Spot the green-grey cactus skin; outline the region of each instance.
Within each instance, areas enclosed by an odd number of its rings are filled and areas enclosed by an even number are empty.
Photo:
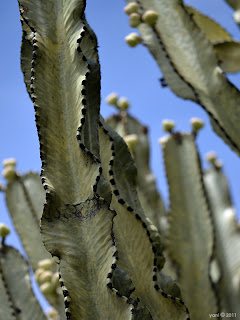
[[[175,94],[185,99],[189,99],[196,102],[202,106],[209,116],[214,130],[236,152],[240,154],[239,126],[240,112],[240,95],[238,89],[229,82],[219,66],[213,46],[208,40],[199,28],[181,1],[177,0],[164,1],[148,0],[138,0],[139,10],[141,14],[150,9],[158,12],[158,19],[153,28],[142,22],[138,28],[145,43],[161,68],[165,81]],[[226,115],[225,108],[227,103],[229,112]],[[133,1],[127,0],[128,3]]]
[[[172,317],[179,318],[188,316],[179,314],[182,303],[180,299],[164,292],[157,283],[157,270],[162,268],[163,264],[162,253],[162,248],[159,244],[159,240],[153,236],[157,235],[151,231],[151,226],[144,216],[136,190],[136,169],[130,153],[123,139],[109,126],[103,122],[100,132],[100,146],[105,147],[100,151],[103,167],[103,173],[105,177],[110,183],[112,191],[112,198],[111,207],[118,213],[114,219],[113,229],[118,248],[119,258],[119,265],[131,278],[135,286],[134,297],[140,299],[140,305],[144,304],[150,311],[154,320],[162,317],[167,319]],[[123,176],[122,167],[126,170]]]
[[[195,9],[191,7],[185,6],[186,9],[193,19],[196,24],[206,37],[212,44],[218,61],[220,61],[220,66],[223,71],[229,73],[234,72],[238,72],[240,69],[240,58],[239,60],[240,42],[233,40],[230,34],[216,22],[208,17],[204,15]]]
[[[30,277],[28,264],[18,251],[10,246],[2,245],[0,248],[0,289],[1,311],[0,318],[6,320],[30,320],[34,319],[39,320],[47,320],[46,316],[42,310],[32,290]]]
[[[16,230],[20,238],[28,257],[34,272],[38,269],[38,262],[45,259],[52,259],[52,257],[43,245],[40,233],[40,219],[42,215],[43,207],[45,200],[45,192],[43,188],[39,174],[35,172],[29,172],[22,176],[17,174],[16,178],[8,183],[5,192],[7,206]],[[50,304],[56,308],[60,315],[64,316],[64,304],[62,294],[57,294],[45,295]],[[54,272],[58,269],[54,266],[52,271]]]
[[[215,255],[220,267],[220,281],[217,288],[222,310],[228,312],[227,310],[234,310],[238,315],[240,311],[239,301],[240,299],[240,258],[238,253],[240,252],[240,231],[236,221],[235,211],[232,204],[228,184],[225,176],[221,171],[214,168],[212,168],[204,173],[204,180],[211,208],[215,227],[216,245],[216,255]]]
[[[235,10],[239,10],[240,8],[240,1],[238,0],[224,0]]]
[[[140,202],[143,209],[147,216],[158,229],[162,235],[166,230],[166,212],[165,208],[164,203],[157,189],[154,175],[153,174],[150,169],[149,162],[149,142],[147,133],[148,128],[139,123],[139,121],[130,115],[126,112],[120,112],[120,113],[109,118],[105,120],[118,134],[124,138],[126,135],[136,134],[138,140],[134,152],[133,151],[134,160],[138,172],[137,177],[137,189],[139,197]]]
[[[209,273],[210,264],[213,253],[213,229],[208,204],[204,190],[199,159],[193,135],[176,133],[161,140],[163,150],[165,167],[169,186],[170,202],[168,243],[167,249],[178,268],[178,280],[183,298],[189,309],[190,314],[190,318],[198,320],[209,318],[209,314],[218,312],[218,303],[212,284]]]
[[[32,172],[30,172],[22,176],[19,176],[16,180],[9,182],[6,188],[6,202],[12,219],[17,232],[19,235],[25,250],[31,263],[33,270],[36,271],[39,260],[52,258],[44,247],[41,239],[40,230],[40,220],[42,213],[45,200],[45,194],[39,174]]]
[[[156,284],[158,271],[164,262],[161,252],[161,245],[155,229],[146,221],[136,191],[136,170],[126,145],[117,134],[101,122],[99,130],[100,84],[100,70],[98,60],[96,39],[84,17],[85,2],[73,0],[67,2],[62,0],[54,1],[33,1],[22,0],[19,5],[23,26],[22,64],[26,85],[35,108],[37,127],[39,136],[42,164],[42,181],[47,193],[41,224],[42,238],[47,250],[52,254],[59,265],[60,281],[63,292],[67,319],[128,319],[141,318],[141,314],[148,317],[184,320],[188,319],[187,309],[182,300],[166,293]],[[129,275],[136,288],[128,300],[113,285],[114,271],[118,266]],[[126,174],[133,175],[133,183],[126,182]],[[139,303],[135,300],[139,296]]]

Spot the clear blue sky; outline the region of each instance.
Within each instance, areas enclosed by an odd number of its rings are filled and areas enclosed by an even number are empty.
[[[189,118],[194,117],[199,117],[205,120],[206,126],[197,139],[202,159],[206,152],[215,150],[224,163],[224,170],[230,181],[234,203],[239,214],[240,208],[239,188],[240,184],[240,159],[213,132],[205,112],[196,104],[182,100],[174,95],[169,88],[162,89],[158,81],[162,74],[145,47],[129,48],[122,39],[129,33],[134,30],[128,26],[128,18],[123,12],[125,0],[87,0],[87,20],[98,36],[100,58],[102,74],[102,103],[101,112],[104,117],[115,111],[105,104],[104,99],[110,92],[115,91],[120,95],[128,97],[132,106],[130,112],[146,125],[150,127],[150,135],[152,156],[151,161],[152,168],[156,176],[159,188],[166,202],[168,197],[162,157],[158,143],[158,138],[164,135],[161,126],[161,121],[166,118],[176,120],[178,130],[189,130]],[[39,148],[34,119],[34,110],[31,102],[26,92],[20,67],[20,54],[21,32],[17,1],[9,0],[1,3],[2,13],[0,23],[2,32],[1,36],[0,65],[1,75],[0,79],[1,97],[0,110],[1,114],[0,121],[0,161],[10,157],[16,158],[18,162],[18,168],[22,173],[28,170],[35,170],[40,172],[41,165],[39,155]],[[197,8],[217,21],[225,27],[235,39],[239,39],[239,30],[232,18],[233,10],[222,0],[189,0],[184,2]],[[0,222],[4,222],[12,228],[5,205],[3,194],[0,194]],[[21,249],[21,247],[16,236],[13,231],[7,243]],[[230,76],[231,81],[240,88],[240,74]]]

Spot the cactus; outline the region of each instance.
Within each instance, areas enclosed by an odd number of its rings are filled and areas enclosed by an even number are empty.
[[[240,96],[238,89],[230,83],[219,65],[213,44],[209,42],[206,34],[208,29],[216,28],[214,33],[223,34],[224,40],[227,34],[213,22],[207,24],[201,20],[201,16],[199,13],[195,22],[194,18],[196,10],[192,11],[181,2],[176,0],[164,1],[150,0],[138,0],[138,13],[143,16],[149,9],[155,11],[158,16],[156,23],[152,26],[146,23],[141,23],[138,28],[144,43],[156,60],[162,72],[167,85],[172,89],[175,94],[185,99],[189,99],[197,103],[207,112],[214,130],[236,152],[240,155],[239,127],[238,125],[240,112],[239,108]],[[228,105],[228,113],[225,112],[225,105]],[[133,0],[126,0],[129,5]],[[217,52],[222,50],[217,48]],[[205,28],[201,29],[202,24]],[[197,19],[201,21],[197,23]],[[223,53],[219,55],[223,57]]]
[[[212,314],[234,312],[239,313],[240,276],[239,231],[221,164],[213,153],[207,156],[212,167],[204,173],[195,141],[205,123],[199,118],[190,119],[192,128],[190,133],[177,132],[173,120],[163,120],[163,127],[168,136],[160,138],[169,188],[170,207],[165,206],[149,164],[148,128],[129,114],[130,102],[114,93],[105,100],[117,108],[118,113],[105,120],[100,116],[100,71],[97,38],[85,19],[85,0],[20,0],[19,5],[22,30],[21,66],[27,91],[33,103],[40,146],[40,156],[42,163],[41,176],[33,172],[22,174],[16,171],[16,161],[12,159],[4,162],[3,176],[7,181],[6,187],[2,187],[10,214],[23,245],[40,289],[53,307],[46,316],[41,309],[31,289],[28,265],[17,250],[6,244],[9,229],[0,223],[1,244],[0,248],[1,300],[4,306],[0,312],[0,319],[65,319],[78,320],[101,319],[134,320],[153,319],[172,320],[207,319]],[[133,35],[126,40],[131,47],[141,43],[148,47],[162,69],[166,82],[178,96],[198,102],[207,112],[215,130],[236,152],[240,154],[238,90],[230,84],[217,63],[218,58],[223,60],[223,70],[238,71],[238,60],[231,61],[231,48],[238,45],[225,30],[209,18],[177,1],[138,0],[129,2],[124,10],[129,16],[130,25],[138,27],[141,35]],[[229,107],[227,113],[224,107],[227,100]],[[191,51],[185,53],[186,42]]]

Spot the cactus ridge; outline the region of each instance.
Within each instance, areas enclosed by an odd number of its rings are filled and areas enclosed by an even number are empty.
[[[8,303],[9,303],[9,307],[12,311],[11,313],[12,319],[17,320],[16,311],[15,307],[14,306],[14,302],[9,290],[7,281],[6,281],[3,271],[1,263],[1,260],[0,263],[0,273],[1,279],[3,283],[6,295],[7,295]],[[4,246],[3,246],[0,250],[4,250]]]
[[[39,220],[38,215],[35,209],[30,196],[26,187],[25,186],[23,179],[20,176],[19,180],[20,184],[22,187],[24,196],[31,212],[38,226],[39,226]],[[28,173],[32,174],[31,173],[37,174],[36,173],[32,171]]]
[[[159,268],[157,265],[157,254],[153,239],[151,237],[150,227],[150,223],[143,217],[145,216],[139,214],[135,212],[134,208],[125,201],[117,188],[117,184],[114,178],[114,161],[115,157],[114,138],[110,135],[109,131],[105,128],[102,122],[100,121],[98,126],[102,127],[104,134],[108,136],[110,143],[111,155],[109,163],[109,169],[108,171],[109,175],[109,179],[113,193],[117,200],[117,202],[125,208],[129,214],[134,215],[136,219],[141,225],[143,229],[145,229],[147,237],[149,241],[152,248],[152,251],[154,255],[153,264],[152,280],[154,289],[161,294],[161,296],[174,302],[184,307],[186,314],[186,320],[190,320],[189,312],[187,307],[183,301],[179,298],[166,293],[158,286],[157,281],[157,273]],[[140,301],[139,298],[136,299]]]
[[[6,306],[3,302],[1,305],[1,310],[6,317],[6,319],[21,320],[28,320],[33,319],[34,314],[34,319],[43,320],[47,320],[46,316],[42,310],[35,295],[34,294],[32,289],[29,271],[29,265],[20,252],[12,247],[6,245],[0,246],[0,276],[3,281],[4,288],[1,288],[1,298],[4,291],[7,295],[10,309],[12,310],[11,314],[11,318],[9,318],[9,314],[6,315],[5,310]],[[16,290],[16,283],[19,289],[20,290]]]
[[[64,282],[60,272],[60,266],[59,268],[59,279],[60,285],[63,295],[64,299],[65,311],[66,319],[69,320],[70,320],[71,315],[70,312],[70,300],[68,291],[65,285],[64,286]]]
[[[201,267],[202,261],[197,268],[192,268],[193,274],[201,272],[203,279],[203,287],[205,291],[212,298],[212,305],[205,304],[211,310],[214,306],[216,314],[220,309],[220,303],[216,292],[216,288],[210,274],[210,267],[213,257],[215,245],[214,226],[210,208],[210,205],[203,181],[202,169],[193,134],[179,133],[176,137],[173,133],[166,141],[163,146],[163,154],[166,171],[165,172],[168,183],[170,200],[169,219],[168,246],[167,244],[168,255],[177,267],[178,273],[178,281],[182,290],[183,298],[189,307],[191,316],[200,319],[202,315],[198,313],[200,302],[194,301],[194,308],[191,300],[187,301],[190,292],[188,286],[189,284],[185,283],[186,277],[183,276],[187,272],[189,261],[185,261],[180,257],[184,253],[190,255],[193,263],[197,263],[194,255],[194,251],[188,249],[182,243],[182,249],[177,242],[179,239],[179,235],[175,235],[176,230],[180,217],[178,218],[179,213],[184,212],[185,220],[190,221],[185,224],[188,233],[188,241],[184,236],[182,239],[185,243],[190,240],[200,242],[200,246],[203,246],[199,252],[204,250],[207,266]],[[198,194],[200,201],[195,204],[198,208],[190,210],[188,208],[189,205],[187,200],[183,200],[186,196],[179,191],[184,189],[184,183],[178,186],[179,179],[183,175],[179,173],[174,186],[173,177],[176,173],[184,164],[186,179],[192,175],[194,177],[192,187],[196,191],[191,195]],[[199,232],[195,235],[194,229],[198,229],[197,221],[193,220],[194,215],[199,215],[200,211],[202,215],[202,219],[206,220],[206,227],[211,230],[208,243],[205,239],[201,244],[201,236]],[[195,159],[194,166],[188,168],[190,161],[189,156],[190,152]],[[171,156],[180,163],[176,165],[173,160],[169,161]],[[187,150],[187,145],[191,145],[191,149]],[[197,285],[198,281],[196,276],[196,283],[193,285]],[[180,249],[182,251],[178,253],[175,252]],[[179,137],[181,140],[181,146],[179,143]],[[174,150],[178,144],[180,146]],[[181,195],[182,199],[178,199]],[[194,290],[191,289],[194,295]]]
[[[108,210],[109,209],[113,214],[112,219],[112,226],[111,233],[112,243],[114,250],[113,257],[114,259],[112,263],[109,271],[107,275],[107,282],[106,284],[107,288],[111,290],[113,294],[115,294],[118,298],[122,298],[122,300],[126,303],[131,306],[131,319],[133,319],[134,309],[131,299],[128,298],[120,293],[119,290],[114,287],[113,282],[113,276],[114,272],[117,267],[117,261],[119,260],[118,256],[118,252],[114,234],[113,230],[114,222],[114,218],[117,214],[115,210],[111,209],[109,204]],[[129,296],[135,289],[135,288],[129,292],[128,293]]]
[[[221,305],[219,294],[218,296],[217,288],[211,276],[210,270],[212,261],[214,260],[216,251],[216,241],[217,243],[216,234],[216,229],[215,227],[213,214],[210,203],[206,188],[204,181],[204,175],[201,163],[200,154],[198,150],[197,144],[195,142],[195,149],[196,147],[198,165],[200,176],[200,183],[202,191],[202,193],[205,199],[206,207],[207,205],[207,210],[209,213],[209,217],[212,229],[212,235],[213,239],[212,248],[212,254],[211,254],[208,267],[209,267],[208,276],[209,274],[209,280],[213,291],[215,295],[217,308],[218,312],[221,310],[220,303]],[[194,134],[192,134],[193,136],[194,138]]]
[[[88,61],[81,48],[81,43],[83,40],[87,30],[86,26],[83,26],[83,30],[80,34],[80,36],[77,40],[77,45],[78,43],[77,50],[79,54],[80,54],[82,59],[86,64],[87,70],[85,74],[85,78],[82,82],[82,84],[83,88],[81,92],[83,96],[82,102],[81,100],[82,105],[81,109],[82,117],[80,120],[80,125],[78,129],[77,139],[79,143],[80,148],[95,162],[100,162],[98,158],[89,150],[83,142],[82,136],[81,133],[82,133],[86,118],[88,108],[86,107],[88,102],[87,101],[87,89],[86,91],[87,79],[91,73],[91,67]]]
[[[218,119],[216,119],[216,118],[212,112],[207,109],[207,108],[202,102],[197,91],[191,83],[187,81],[184,77],[177,69],[177,68],[169,55],[165,46],[157,29],[153,26],[151,28],[155,35],[161,48],[165,54],[165,56],[173,70],[176,75],[185,83],[192,93],[194,98],[192,100],[199,104],[205,111],[209,116],[211,120],[215,123],[217,127],[221,132],[225,138],[229,143],[230,146],[240,154],[240,149],[233,139],[231,137],[220,123]],[[183,3],[179,3],[179,5],[181,5],[183,9],[190,18],[192,22],[197,27],[196,23],[193,18],[184,7]],[[143,6],[142,5],[140,0],[135,1],[137,2],[141,11],[145,11]],[[232,85],[230,81],[228,81],[230,85]],[[162,79],[161,82],[162,84]],[[237,90],[235,87],[234,88]]]

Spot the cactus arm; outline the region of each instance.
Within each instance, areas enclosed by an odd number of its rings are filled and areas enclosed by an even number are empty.
[[[212,168],[204,173],[204,181],[209,199],[213,217],[216,233],[216,258],[220,264],[221,274],[220,282],[217,287],[221,301],[221,306],[226,312],[230,309],[239,314],[240,310],[239,304],[240,294],[239,288],[240,278],[240,260],[239,255],[235,253],[240,251],[240,232],[236,222],[235,210],[232,205],[229,191],[229,187],[226,178],[221,171]]]
[[[221,60],[221,67],[224,72],[238,72],[240,69],[240,57],[239,59],[240,53],[240,43],[236,41],[224,41],[226,42],[216,44],[214,45],[214,49],[219,60]]]
[[[205,35],[208,40],[213,44],[221,42],[233,40],[230,34],[221,26],[216,22],[207,16],[203,14],[194,8],[189,6],[185,6],[186,11],[189,13],[198,27]]]
[[[40,235],[40,219],[42,214],[43,206],[45,199],[45,194],[39,174],[32,172],[30,172],[8,183],[6,190],[6,200],[9,211],[15,227],[19,235],[25,250],[31,263],[33,269],[35,272],[39,261],[45,259],[51,259],[51,257],[44,247]]]
[[[182,134],[177,141],[174,136],[163,138],[162,143],[164,155],[164,160],[169,187],[170,199],[169,227],[168,244],[167,249],[179,268],[179,275],[178,282],[181,288],[182,296],[190,311],[190,316],[194,319],[204,319],[208,317],[210,313],[217,313],[217,303],[210,279],[209,272],[210,260],[212,256],[213,246],[213,230],[208,207],[201,178],[201,171],[199,164],[198,156],[193,136],[188,134]]]
[[[131,278],[135,286],[135,290],[131,296],[140,300],[140,306],[145,305],[149,310],[153,318],[184,319],[188,317],[185,305],[180,299],[167,294],[157,285],[157,270],[162,268],[163,263],[162,252],[155,249],[160,245],[159,240],[155,242],[150,224],[145,218],[140,205],[138,197],[136,192],[131,192],[131,190],[135,190],[134,185],[136,182],[136,170],[133,161],[125,143],[122,138],[115,133],[107,124],[101,121],[99,136],[100,138],[100,147],[104,146],[100,155],[103,162],[103,173],[106,179],[110,184],[112,192],[112,198],[111,207],[118,213],[114,219],[114,224],[113,229],[118,249],[119,265]],[[123,166],[127,171],[120,173]],[[125,188],[121,187],[125,184]]]
[[[239,10],[240,8],[240,1],[238,0],[224,0],[235,10]]]
[[[153,28],[147,27],[149,38],[151,41],[149,49],[155,52],[161,48],[163,59],[156,59],[168,84],[178,96],[195,101],[203,107],[208,114],[215,130],[234,151],[240,154],[239,127],[238,125],[240,116],[240,95],[238,89],[231,84],[218,66],[216,56],[213,47],[207,40],[185,8],[181,1],[176,0],[166,1],[152,1],[139,0],[138,2],[142,11],[149,9],[156,11],[159,16],[155,26]],[[172,82],[170,76],[165,76],[164,68],[168,68],[168,72],[175,75]],[[148,47],[148,38],[142,35],[145,43]],[[227,104],[229,111],[226,116],[225,107]],[[139,29],[141,33],[141,25],[143,29],[145,24],[140,24]],[[163,65],[169,59],[168,65]]]
[[[17,250],[11,247],[3,245],[0,249],[0,263],[1,283],[1,287],[4,283],[3,293],[1,289],[1,317],[6,313],[11,311],[12,312],[2,319],[21,320],[30,320],[34,319],[39,320],[46,320],[47,318],[41,308],[33,292],[31,287],[30,276],[27,263],[21,255]],[[6,295],[8,298],[7,304],[4,304],[4,297],[6,300]]]
[[[100,74],[95,37],[84,19],[84,1],[62,1],[22,1],[20,7],[23,24],[27,25],[31,31],[33,50],[31,64],[31,77],[30,90],[35,109],[40,143],[42,166],[42,181],[47,192],[47,198],[41,222],[42,238],[47,250],[54,256],[59,264],[60,282],[65,300],[65,310],[67,318],[76,319],[132,319],[131,310],[133,306],[113,288],[111,277],[116,265],[114,241],[112,237],[113,212],[108,209],[108,204],[95,194],[101,176],[98,140],[98,119],[100,96]],[[30,61],[22,58],[23,62]]]
[[[2,275],[1,268],[0,271],[1,274],[0,279],[0,292],[1,310],[1,315],[3,319],[10,320],[14,320],[16,319],[15,315],[15,311],[10,299],[8,292],[8,291],[6,288],[6,284]]]
[[[126,112],[125,116],[121,113],[107,119],[106,120],[107,124],[109,124],[117,133],[123,137],[132,134],[136,134],[138,138],[137,144],[133,153],[134,157],[134,161],[136,165],[138,173],[137,176],[137,188],[139,199],[141,203],[143,210],[147,216],[158,229],[162,233],[164,232],[164,228],[163,221],[166,217],[166,212],[164,204],[160,194],[159,193],[156,186],[155,178],[149,167],[149,143],[147,133],[147,128],[140,124],[139,121],[134,118],[127,113]]]
[[[16,174],[16,179],[9,182],[6,188],[6,200],[10,215],[30,262],[34,272],[37,272],[39,261],[47,259],[52,260],[51,256],[44,246],[40,234],[40,219],[42,214],[44,201],[45,201],[45,192],[43,188],[39,174],[34,172],[29,172],[22,176]],[[65,316],[63,298],[60,291],[60,295],[57,289],[56,291],[50,294],[46,294],[43,292],[46,298],[53,307],[58,310],[59,314]],[[54,266],[51,271],[56,273],[56,266]]]
[[[34,103],[38,131],[40,142],[41,158],[43,163],[42,170],[44,181],[49,188],[54,189],[63,198],[77,202],[81,199],[86,199],[91,192],[95,180],[98,167],[94,158],[86,159],[76,140],[77,130],[83,130],[86,113],[86,95],[88,90],[87,77],[96,72],[95,63],[91,55],[89,64],[82,51],[88,51],[88,47],[82,49],[82,41],[86,33],[83,19],[79,20],[83,13],[84,5],[83,1],[78,2],[74,1],[56,3],[47,1],[43,2],[21,1],[20,6],[21,16],[24,24],[28,25],[30,32],[24,38],[30,38],[33,47],[31,64],[25,67],[31,70],[31,97]],[[84,141],[85,132],[79,132],[79,145]],[[99,84],[95,89],[96,97],[88,99],[99,99]],[[78,185],[83,185],[86,180],[90,182],[80,191]],[[29,61],[29,59],[22,59],[22,63]],[[82,167],[86,168],[83,172]]]

